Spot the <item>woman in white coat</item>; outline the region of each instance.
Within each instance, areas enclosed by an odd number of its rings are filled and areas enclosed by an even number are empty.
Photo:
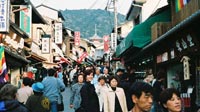
[[[118,77],[114,76],[110,76],[109,81],[110,86],[106,91],[104,95],[104,112],[128,112],[127,107],[126,101],[126,97],[123,89],[119,87],[117,87],[118,83],[119,82]]]

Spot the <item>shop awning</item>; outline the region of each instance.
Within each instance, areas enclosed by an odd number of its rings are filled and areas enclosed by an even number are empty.
[[[142,48],[151,42],[151,27],[154,23],[159,22],[169,22],[171,19],[170,7],[168,6],[164,7],[159,9],[145,21],[144,22],[140,24],[135,26],[125,39],[117,46],[116,52],[116,56],[118,57],[124,53],[127,50],[131,47],[140,49],[141,48]]]
[[[183,29],[187,29],[192,27],[196,28],[196,32],[199,32],[199,29],[198,29],[200,22],[199,23],[200,15],[200,10],[198,10],[189,17],[184,20],[169,30],[169,31],[162,35],[157,39],[153,42],[149,44],[143,48],[142,49],[138,54],[130,59],[130,61],[134,59],[138,58],[145,54],[149,54],[149,51],[153,51],[151,50],[154,49],[158,46],[161,47],[163,43],[168,42],[170,41],[172,43],[174,42],[170,40],[173,40],[174,39],[174,35],[173,37],[172,35],[176,34],[181,31],[183,31]]]
[[[38,55],[35,53],[31,52],[29,57],[26,58],[28,59],[32,62],[30,63],[33,64],[40,62],[47,61],[47,59],[43,57]]]
[[[46,69],[52,68],[56,68],[60,67],[59,64],[60,63],[55,63],[44,61],[45,62],[41,62],[43,63],[43,67],[48,68]]]
[[[13,51],[5,47],[5,52],[6,64],[11,67],[13,68],[18,67],[24,66],[30,63],[30,60],[28,60],[24,57]]]

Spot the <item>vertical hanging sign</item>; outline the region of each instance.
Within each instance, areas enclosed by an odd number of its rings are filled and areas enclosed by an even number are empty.
[[[42,35],[42,52],[43,54],[47,54],[50,53],[50,35]]]
[[[55,23],[55,43],[58,44],[62,44],[62,23]]]
[[[76,31],[74,35],[74,40],[75,46],[80,46],[80,32]]]
[[[9,22],[10,14],[9,16],[10,12],[10,0],[0,0],[0,33],[3,32],[9,32]]]
[[[103,37],[104,43],[104,52],[107,53],[109,52],[109,36],[107,35]]]
[[[31,36],[31,25],[32,21],[30,20],[32,20],[31,16],[32,18],[32,9],[31,5],[20,5],[20,9],[24,9],[20,11],[20,28],[25,32],[29,35],[27,36]]]
[[[111,33],[111,46],[112,50],[116,51],[117,45],[117,37],[116,33]]]

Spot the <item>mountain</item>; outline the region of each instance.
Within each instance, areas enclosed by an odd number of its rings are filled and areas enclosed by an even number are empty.
[[[105,35],[109,35],[112,31],[114,27],[114,13],[112,12],[107,11],[99,9],[82,9],[80,10],[67,10],[61,11],[62,14],[65,20],[64,25],[66,27],[71,29],[75,31],[80,31],[81,33],[81,37],[83,38],[87,38],[92,37],[95,33],[95,26],[96,24],[97,34],[101,37],[103,37]],[[118,13],[118,24],[124,22],[125,20],[125,16],[121,14]]]

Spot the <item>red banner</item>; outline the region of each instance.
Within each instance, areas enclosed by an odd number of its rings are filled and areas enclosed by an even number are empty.
[[[105,53],[109,52],[109,36],[107,35],[103,37],[104,41],[104,52],[107,52]]]
[[[82,54],[77,61],[79,63],[81,63],[86,56],[88,55],[87,52],[86,52],[82,53]]]
[[[61,57],[60,60],[59,64],[60,63],[64,63],[71,64],[71,63],[67,58]]]

